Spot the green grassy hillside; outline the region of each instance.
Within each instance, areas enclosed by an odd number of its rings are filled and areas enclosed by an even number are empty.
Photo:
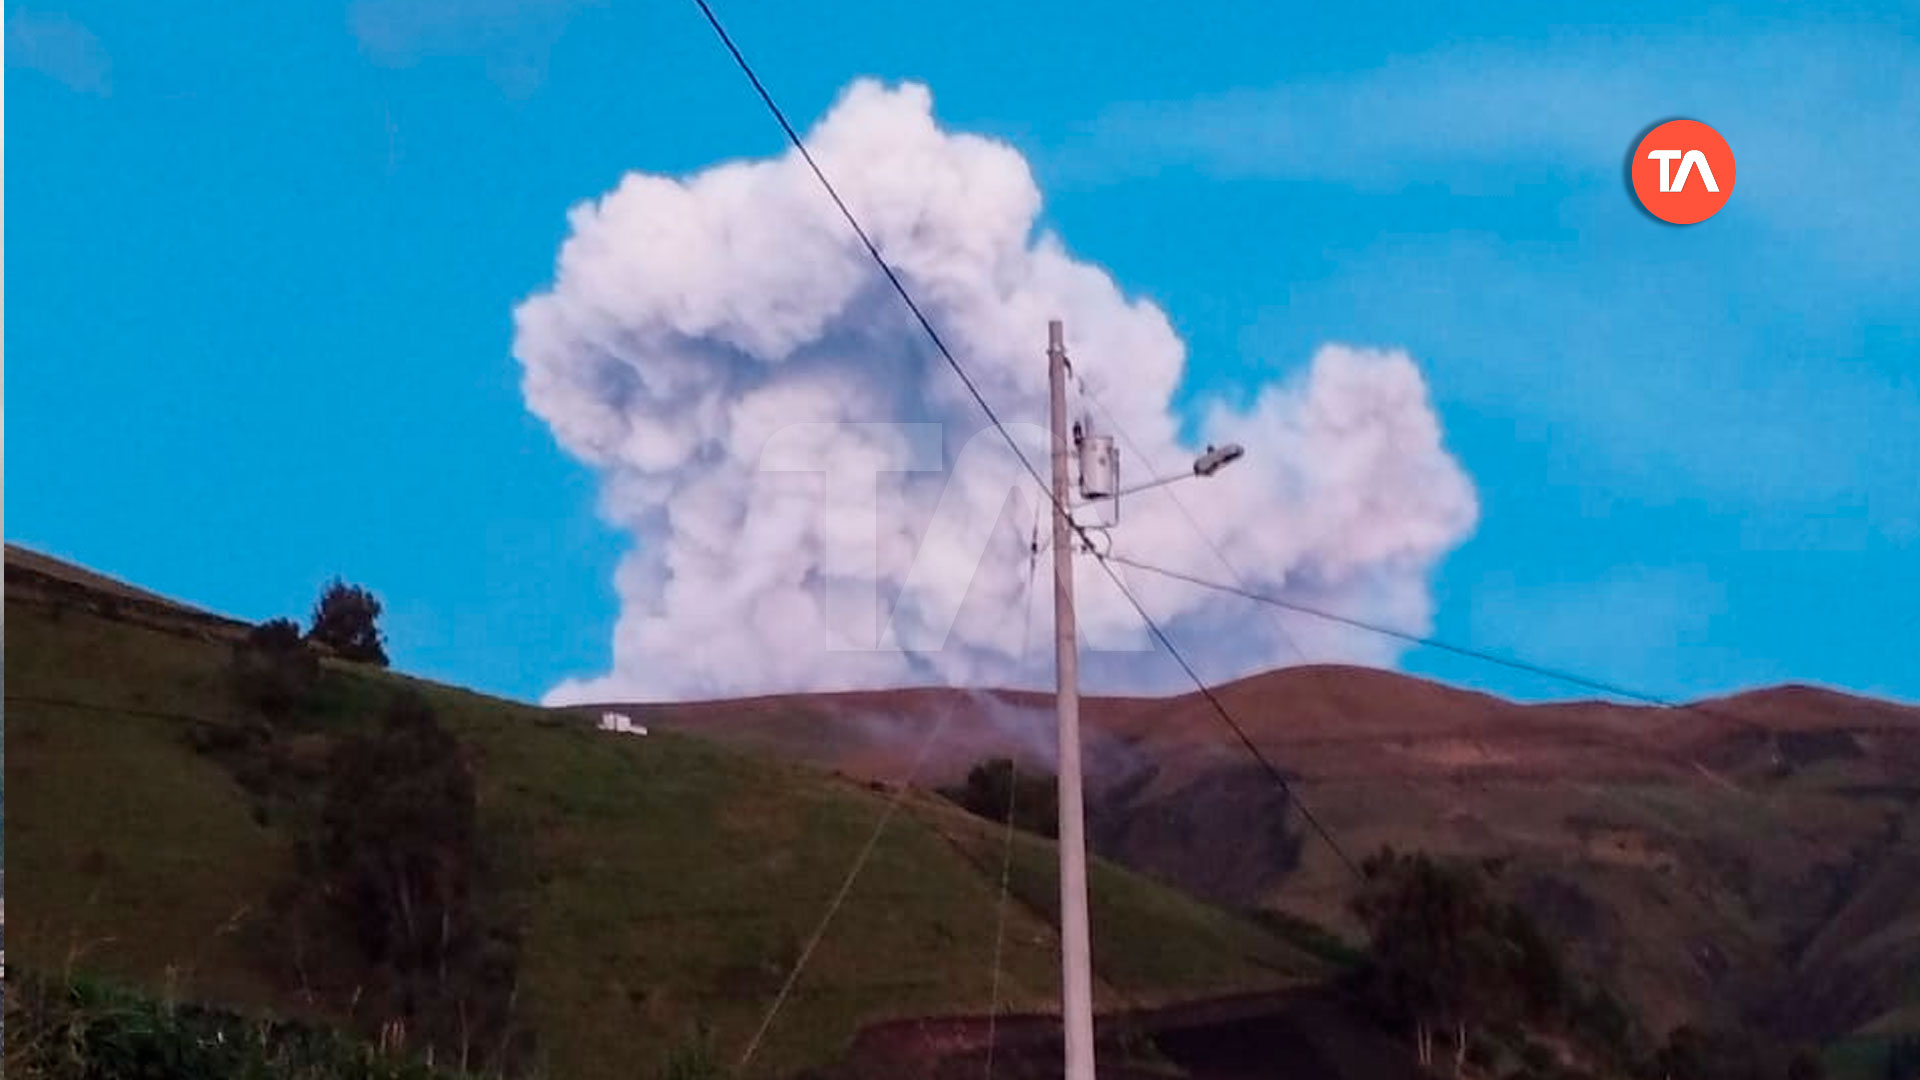
[[[536,1065],[555,1078],[643,1076],[698,1023],[709,1025],[724,1058],[738,1056],[883,816],[889,819],[857,881],[768,1032],[751,1074],[780,1075],[834,1060],[862,1023],[911,1015],[986,1011],[991,995],[1002,833],[926,795],[891,793],[668,733],[642,738],[596,733],[584,719],[329,661],[318,688],[285,737],[294,769],[373,717],[403,687],[419,689],[476,761],[478,813],[488,866],[486,907],[513,920],[521,936],[514,1010],[537,1038]],[[382,976],[355,961],[351,942],[319,932],[291,956],[272,922],[302,888],[296,818],[194,746],[208,733],[247,722],[228,689],[224,636],[8,591],[6,756],[13,960],[40,972],[102,974],[175,997],[374,1029],[388,1017],[366,1015],[362,989]],[[1322,963],[1259,928],[1109,865],[1093,874],[1098,992],[1105,1006],[1151,1003],[1318,978]],[[1044,1011],[1057,995],[1051,848],[1024,836],[1016,845],[1000,987],[1004,1008]]]

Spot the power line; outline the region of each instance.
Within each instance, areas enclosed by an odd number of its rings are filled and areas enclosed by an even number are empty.
[[[906,798],[912,784],[930,756],[932,748],[957,710],[959,704],[957,700],[950,703],[928,734],[906,772],[900,779],[835,893],[743,1051],[737,1067],[743,1073],[751,1062],[814,953],[823,941],[836,915],[848,898],[855,883],[870,860],[882,835]]]
[[[1002,420],[939,334],[817,162],[791,123],[725,29],[707,0],[694,0],[708,22],[781,128],[897,294],[906,305],[935,347],[1035,482],[1044,490],[1048,487],[1036,467],[1030,462]]]
[[[1682,702],[1583,675],[1391,628],[1241,587],[1215,582],[1112,554],[1112,560],[1162,576],[1335,622],[1340,624],[1592,690],[1663,709],[1690,712],[1701,716],[1720,720],[1749,731],[1771,736],[1771,728],[1754,720],[1698,702]],[[1737,792],[1747,791],[1695,758],[1686,758],[1686,762],[1707,779]]]
[[[1282,792],[1299,810],[1302,817],[1356,878],[1364,878],[1358,864],[1350,857],[1328,829],[1294,790],[1293,785],[1252,740],[1241,725],[1234,720],[1213,689],[1205,683],[1154,620],[1146,617],[1146,624],[1150,632],[1182,668],[1206,700],[1227,724],[1242,745],[1264,769]],[[1144,612],[1139,601],[1117,573],[1108,567],[1110,577],[1136,611]],[[1097,557],[1104,567],[1112,556],[1102,555]]]
[[[850,895],[854,885],[869,862],[883,834],[908,795],[912,785],[930,758],[932,749],[960,707],[960,699],[951,700],[920,745],[909,767],[899,778],[890,797],[825,910],[745,1048],[738,1064],[743,1072],[762,1045],[779,1012],[795,988],[804,969],[824,939],[834,919]],[[1009,862],[1001,868],[999,920],[993,954],[993,994],[997,1009]],[[1017,601],[1027,614],[1023,653],[1030,647],[1031,605],[1030,601],[1037,555],[1030,555],[1028,580]],[[1013,794],[1010,787],[1005,860],[1010,860],[1012,848]]]
[[[1308,659],[1277,613],[1282,610],[1318,617],[1417,644],[1661,708],[1682,709],[1732,722],[1744,727],[1755,727],[1751,721],[1701,704],[1678,701],[1530,661],[1457,645],[1435,638],[1413,634],[1268,595],[1257,594],[1172,488],[1163,489],[1233,581],[1232,587],[1112,555],[1116,561],[1165,576],[1270,604],[1275,610],[1274,625],[1284,644],[1304,661]],[[1147,458],[1117,417],[1083,379],[1079,385],[1136,457]],[[1704,774],[1725,785],[1726,781],[1697,761],[1691,763]],[[1319,679],[1319,668],[1309,667],[1309,677]],[[1322,685],[1330,701],[1336,697],[1330,686]]]
[[[1343,863],[1358,876],[1359,869],[1284,776],[1257,748],[1238,724],[1229,721],[1229,726],[1240,741],[1269,773],[1287,797],[1299,807],[1302,817],[1322,838]],[[1162,491],[1172,500],[1193,531],[1234,579],[1241,580],[1243,576],[1174,490],[1167,488]],[[1103,401],[1080,380],[1080,386],[1137,458],[1147,462],[1146,455]],[[1172,647],[1165,634],[1149,621],[1150,629],[1168,648],[1214,707],[1224,715],[1224,707]],[[1307,657],[1276,612],[1274,625],[1283,642],[1304,662]],[[1129,592],[1128,599],[1137,610],[1142,606]],[[1150,470],[1158,475],[1158,468],[1149,463]],[[1328,691],[1327,696],[1331,701],[1335,695]]]
[[[1229,558],[1172,486],[1157,489],[1171,500],[1192,529],[1235,583],[1244,586],[1247,578]],[[1079,383],[1083,392],[1117,433],[1133,455],[1149,465],[1150,471],[1158,475],[1160,470],[1147,456],[1116,415],[1082,378]],[[1315,664],[1307,668],[1311,680],[1319,690],[1323,698],[1338,712],[1346,696]],[[1281,643],[1304,664],[1309,660],[1279,610],[1273,609],[1272,623]]]
[[[992,1080],[997,1039],[997,1023],[1001,1000],[1001,979],[1007,905],[1010,889],[1015,824],[1017,788],[1019,780],[1018,765],[1009,757],[1007,804],[1002,844],[999,890],[996,906],[996,921],[984,1074],[986,1080]]]
[[[1245,577],[1228,558],[1220,546],[1200,524],[1197,517],[1179,496],[1173,486],[1160,489],[1174,504],[1194,532],[1209,549],[1220,564],[1236,582],[1244,582]],[[1147,456],[1114,414],[1084,380],[1080,380],[1080,385],[1088,400],[1092,401],[1123,441],[1130,452],[1142,461],[1147,462]],[[1283,643],[1304,662],[1307,657],[1277,614],[1273,622]],[[1150,471],[1158,476],[1160,469],[1148,461]]]
[[[1663,708],[1698,708],[1697,705],[1679,702],[1603,680],[1414,633],[1333,612],[1241,586],[1214,581],[1116,554],[1108,554],[1114,562],[1204,588],[1230,594],[1361,630],[1546,678],[1567,684]]]
[[[1069,511],[1024,452],[1013,435],[942,338],[809,151],[800,136],[718,18],[707,0],[694,0],[712,29],[871,257],[956,376],[1053,507],[1089,552],[1095,550],[1085,527],[1074,521]],[[1359,869],[1292,789],[1282,772],[1267,758],[1135,596],[1106,557],[1095,559],[1151,632],[1193,682],[1221,719],[1301,811],[1302,815],[1356,877],[1361,877]]]

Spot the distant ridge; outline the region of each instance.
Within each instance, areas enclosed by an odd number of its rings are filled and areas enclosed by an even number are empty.
[[[195,629],[227,636],[242,630],[250,624],[140,587],[8,541],[5,545],[5,579],[9,601],[80,602],[96,609],[107,607],[118,609],[113,613],[164,628]]]

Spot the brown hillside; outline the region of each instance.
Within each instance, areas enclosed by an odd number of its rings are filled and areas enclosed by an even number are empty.
[[[1218,688],[1219,696],[1354,858],[1387,844],[1488,861],[1506,888],[1573,944],[1581,961],[1618,984],[1656,1027],[1741,1014],[1798,1034],[1831,1036],[1913,1015],[1920,988],[1920,829],[1902,825],[1920,810],[1920,708],[1804,686],[1779,686],[1672,709],[1594,701],[1525,705],[1385,671],[1322,665],[1264,673]],[[1340,925],[1351,877],[1196,693],[1166,698],[1089,698],[1082,704],[1090,766],[1092,836],[1101,852],[1226,904],[1269,906]],[[654,722],[867,778],[944,784],[987,755],[1010,754],[1037,768],[1050,761],[1053,736],[1049,695],[916,689],[625,708]]]

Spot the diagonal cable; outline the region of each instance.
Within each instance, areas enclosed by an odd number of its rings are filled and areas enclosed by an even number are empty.
[[[1664,708],[1685,708],[1693,706],[1603,680],[1430,637],[1330,611],[1238,585],[1218,582],[1115,554],[1109,556],[1114,562],[1200,587],[1234,595],[1353,628],[1550,679],[1566,684]]]
[[[1018,776],[1017,761],[1009,756],[1009,785],[1003,841],[992,970],[985,1070],[987,1080],[992,1079],[997,1036],[997,1018],[1000,1006],[1000,987],[1007,903],[1009,895]],[[1032,603],[1037,572],[1038,549],[1037,538],[1030,544],[1029,569],[1022,606],[1024,611],[1021,659],[1023,664],[1031,649]]]
[[[1007,905],[1009,895],[1014,836],[1017,789],[1019,778],[1017,763],[1009,757],[1009,783],[998,896],[989,1010],[985,1070],[987,1080],[992,1079],[997,1038],[997,1019],[1000,1006],[1000,991]]]
[[[959,698],[951,701],[920,746],[906,773],[902,776],[829,904],[741,1055],[737,1068],[743,1073],[759,1048],[810,959],[823,940],[835,916],[847,899],[853,886],[873,854],[882,835],[906,797],[914,780],[930,755],[932,748],[959,706]]]
[[[1244,584],[1245,577],[1228,558],[1222,548],[1202,526],[1195,515],[1172,486],[1157,489],[1173,502],[1194,533],[1211,552],[1216,560],[1236,582]],[[1151,463],[1139,445],[1092,388],[1083,379],[1078,381],[1087,399],[1091,401],[1119,436],[1128,452],[1141,461],[1149,463],[1149,471],[1154,475],[1161,475],[1158,465]],[[1273,623],[1283,644],[1304,664],[1310,661],[1282,620],[1276,614]]]
[[[1142,613],[1151,634],[1169,653],[1193,682],[1202,696],[1293,805],[1299,809],[1303,819],[1356,878],[1364,880],[1364,874],[1327,827],[1305,802],[1283,772],[1264,753],[1235,719],[1214,690],[1204,682],[1193,667],[1177,649],[1157,622],[1145,615],[1144,609],[1130,588],[1109,563],[1120,560],[1113,555],[1099,555],[1098,560],[1135,610]]]
[[[957,359],[814,158],[795,129],[717,17],[708,0],[694,0],[719,39],[894,290],[1006,444],[1086,550],[1095,551],[1087,529],[1074,520],[1067,505],[1042,476],[961,363]],[[1268,760],[1134,595],[1105,556],[1096,560],[1162,646],[1166,649],[1240,741],[1305,811],[1278,769]],[[1314,817],[1303,813],[1357,877],[1359,870]]]

